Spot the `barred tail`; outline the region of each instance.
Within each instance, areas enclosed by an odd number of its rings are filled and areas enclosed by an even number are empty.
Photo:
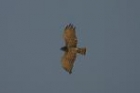
[[[86,53],[86,48],[78,48],[77,52],[80,54],[85,55]]]

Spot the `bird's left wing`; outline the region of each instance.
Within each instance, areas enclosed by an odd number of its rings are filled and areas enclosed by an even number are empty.
[[[78,40],[77,40],[75,28],[72,24],[70,24],[65,27],[63,36],[65,41],[66,46],[71,47],[76,47],[77,45]]]

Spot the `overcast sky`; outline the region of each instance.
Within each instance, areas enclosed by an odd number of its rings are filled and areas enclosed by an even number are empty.
[[[140,4],[140,0],[0,0],[0,93],[140,93]],[[78,45],[80,47],[87,47],[87,55],[85,56],[78,55],[78,56],[73,69],[73,72],[70,76],[61,66],[61,58],[64,52],[59,49],[64,45],[64,41],[62,37],[64,27],[70,23],[74,24],[76,27],[76,31],[79,42]]]

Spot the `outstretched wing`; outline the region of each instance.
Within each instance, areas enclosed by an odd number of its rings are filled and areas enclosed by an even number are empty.
[[[72,24],[70,24],[66,26],[64,30],[64,36],[63,34],[65,42],[65,43],[67,47],[76,47],[77,45],[77,40],[75,28]]]
[[[75,49],[74,48],[70,48],[72,49],[69,49],[69,51],[65,52],[63,57],[62,58],[62,66],[65,70],[71,74],[72,73],[72,69],[76,58],[76,53],[77,53]]]

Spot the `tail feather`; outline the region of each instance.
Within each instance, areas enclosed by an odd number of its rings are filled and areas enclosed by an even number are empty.
[[[85,55],[86,53],[86,48],[78,48],[77,52],[80,54]]]

